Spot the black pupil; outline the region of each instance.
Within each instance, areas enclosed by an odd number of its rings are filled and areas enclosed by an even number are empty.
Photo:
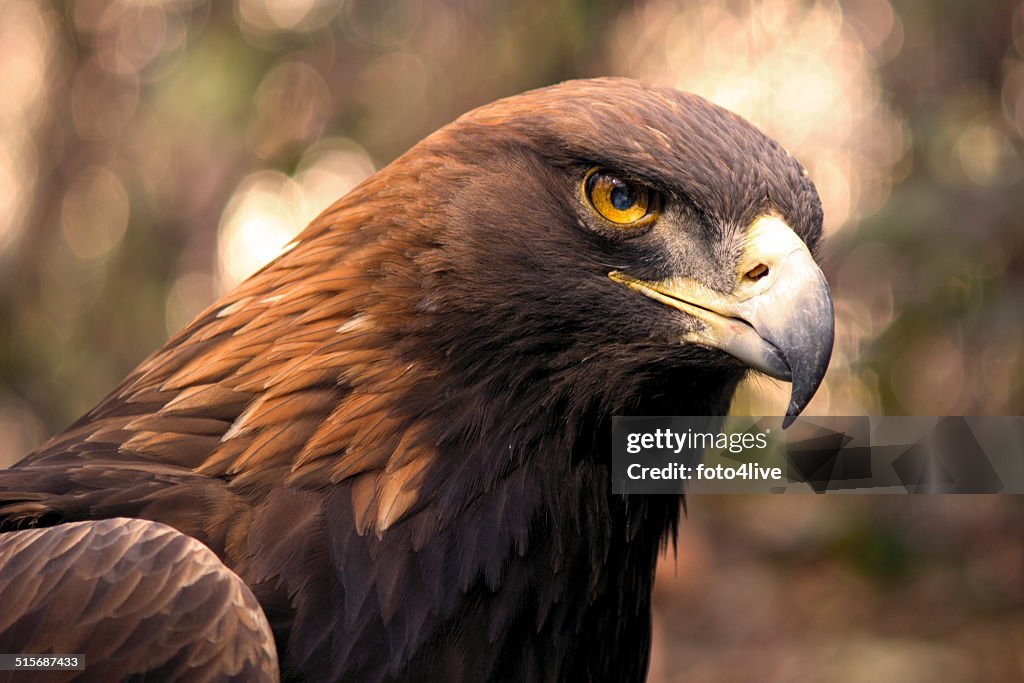
[[[632,185],[623,182],[619,182],[612,189],[610,195],[610,200],[613,206],[619,210],[627,210],[633,207],[637,202],[637,194]]]

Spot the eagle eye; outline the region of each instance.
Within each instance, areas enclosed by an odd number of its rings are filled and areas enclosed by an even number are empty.
[[[588,171],[582,182],[582,191],[587,201],[602,218],[619,226],[632,228],[646,225],[657,216],[657,195],[651,188],[595,166]]]

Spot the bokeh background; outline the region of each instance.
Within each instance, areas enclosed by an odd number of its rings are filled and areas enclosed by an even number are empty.
[[[968,1],[600,0],[80,0],[65,3],[1,0],[0,5],[0,465],[12,462],[96,403],[131,368],[216,297],[269,259],[317,212],[434,129],[478,104],[571,77],[626,75],[688,89],[743,114],[779,140],[807,166],[824,200],[828,241],[824,266],[837,300],[837,344],[830,373],[808,412],[838,414],[1020,414],[1024,397],[1024,4],[1008,0]],[[652,681],[1024,681],[1024,505],[1018,497],[706,497],[691,500],[677,555],[668,554],[659,571]],[[789,388],[762,380],[744,388],[734,407],[738,412],[779,413]]]

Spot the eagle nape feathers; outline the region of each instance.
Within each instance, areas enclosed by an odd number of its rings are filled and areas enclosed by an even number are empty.
[[[680,496],[613,496],[610,484],[610,424],[613,415],[725,415],[738,383],[752,370],[793,383],[789,419],[804,409],[822,379],[833,345],[833,314],[829,290],[814,258],[823,232],[820,200],[804,169],[784,149],[741,118],[692,95],[624,79],[570,81],[481,106],[433,134],[324,211],[278,258],[216,302],[144,362],[91,411],[0,476],[0,652],[84,653],[86,666],[77,679],[388,681],[643,681],[651,637],[650,598],[657,556],[679,523]]]

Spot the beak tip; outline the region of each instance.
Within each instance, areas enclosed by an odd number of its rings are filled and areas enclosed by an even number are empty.
[[[829,317],[828,334],[822,334],[821,345],[816,349],[817,353],[812,353],[801,357],[797,356],[793,373],[791,397],[783,424],[784,429],[791,425],[804,410],[815,395],[824,379],[831,355],[833,339],[832,333],[834,322]],[[808,359],[814,359],[808,363]]]
[[[794,391],[789,404],[781,427],[785,429],[792,425],[796,419],[804,410],[816,391],[817,384],[813,390],[808,392],[805,390],[798,395],[799,387],[794,383]]]

